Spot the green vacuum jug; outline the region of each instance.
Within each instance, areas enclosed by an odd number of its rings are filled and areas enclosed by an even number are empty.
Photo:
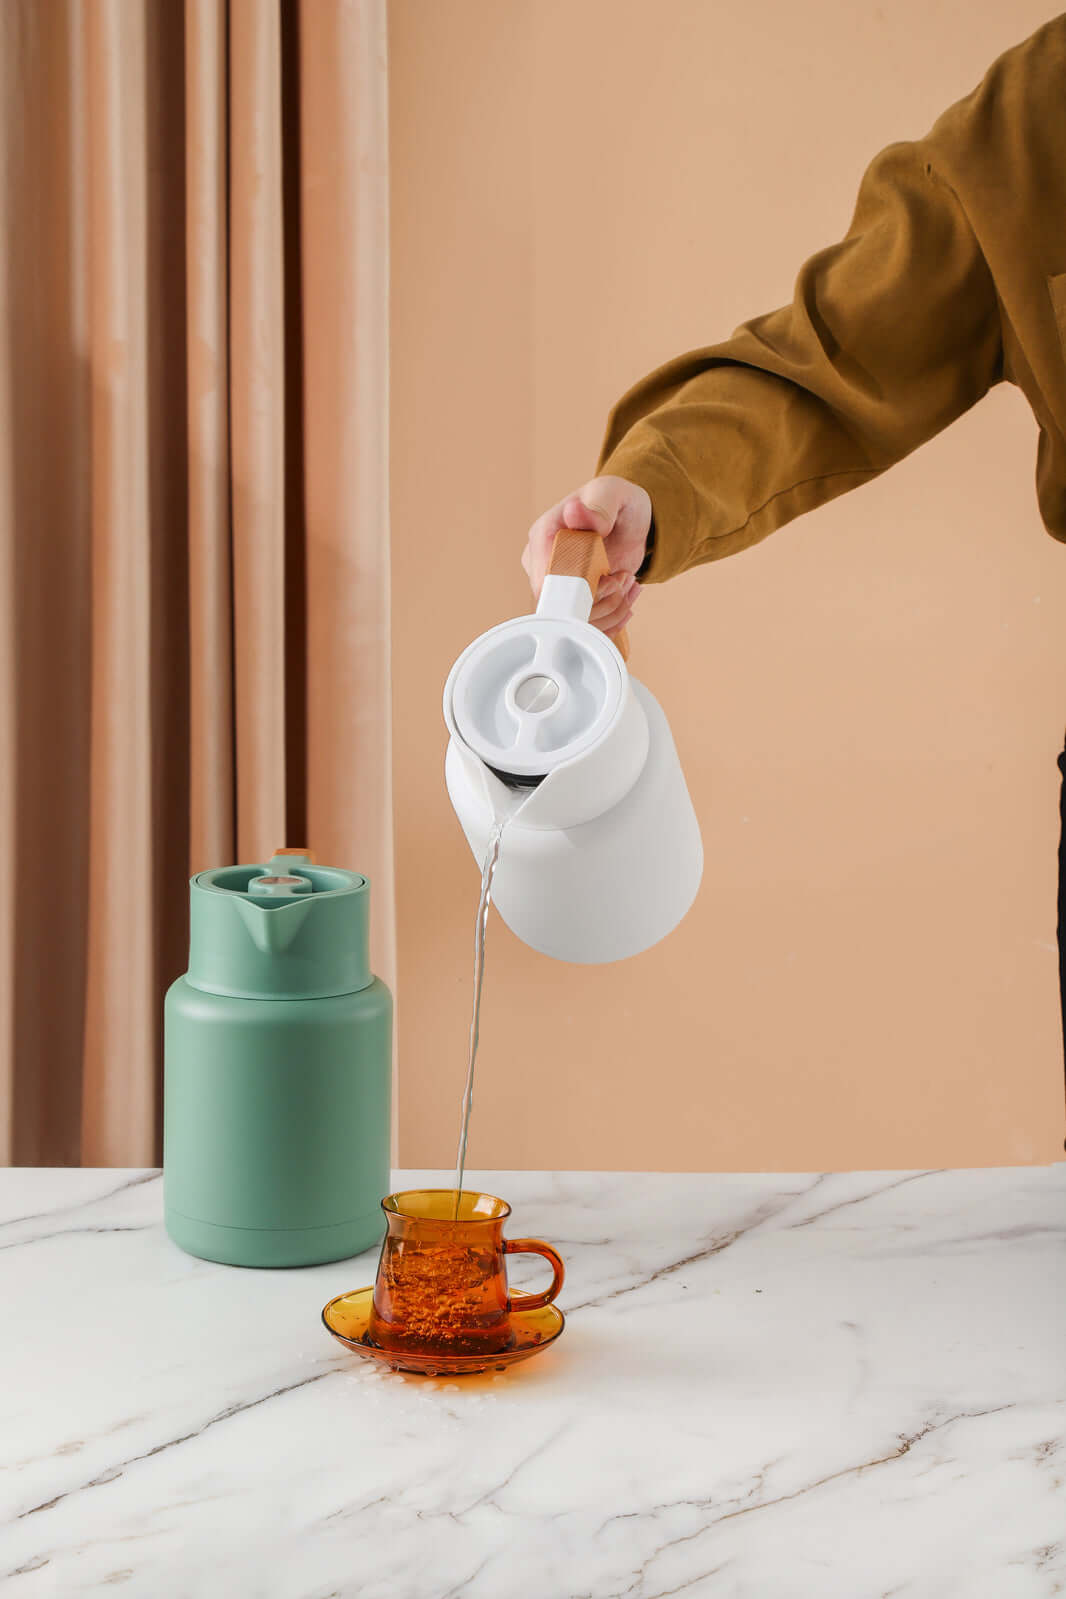
[[[172,985],[165,1000],[164,1189],[166,1230],[180,1247],[201,1258],[247,1267],[295,1267],[345,1259],[378,1244],[385,1226],[379,1200],[389,1192],[392,1000],[388,988],[371,974],[368,956],[369,882],[356,872],[317,866],[306,851],[278,851],[268,865],[236,866],[202,872],[191,878],[189,971]]]

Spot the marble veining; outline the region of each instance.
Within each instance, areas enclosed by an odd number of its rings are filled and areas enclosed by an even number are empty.
[[[164,1235],[157,1172],[0,1170],[0,1595],[74,1595],[117,1591],[150,1599],[597,1599],[896,1599],[1039,1599],[1066,1592],[1066,1166],[978,1171],[800,1174],[470,1173],[470,1179],[512,1201],[508,1233],[549,1238],[567,1260],[566,1333],[543,1357],[499,1375],[436,1381],[386,1372],[348,1356],[320,1329],[319,1309],[331,1295],[372,1280],[377,1255],[291,1273],[227,1269],[183,1255]],[[395,1185],[448,1184],[449,1173],[402,1172]],[[512,1280],[531,1287],[545,1268],[518,1257]]]

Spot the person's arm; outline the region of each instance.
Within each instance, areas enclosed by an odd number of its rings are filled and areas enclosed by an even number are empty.
[[[633,387],[612,410],[597,472],[640,485],[651,499],[654,538],[638,577],[651,583],[750,546],[790,520],[874,477],[941,430],[977,401],[1003,374],[999,308],[992,278],[956,193],[937,172],[935,130],[927,141],[893,144],[874,160],[863,178],[852,223],[844,240],[814,255],[799,272],[792,304],[742,325],[728,341],[672,359]],[[952,109],[954,145],[959,141],[968,102]]]

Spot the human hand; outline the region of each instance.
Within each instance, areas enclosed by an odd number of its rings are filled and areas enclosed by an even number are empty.
[[[591,480],[578,491],[565,497],[533,523],[521,558],[536,600],[548,568],[555,535],[562,528],[600,533],[603,538],[609,565],[609,574],[600,581],[589,620],[608,635],[616,632],[628,623],[642,588],[634,576],[644,559],[652,517],[651,499],[643,488],[620,477],[606,476]]]

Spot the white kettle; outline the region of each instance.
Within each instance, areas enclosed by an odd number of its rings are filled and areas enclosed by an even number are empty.
[[[609,568],[602,540],[596,533],[559,532],[536,612],[502,623],[472,641],[452,667],[444,691],[444,717],[451,736],[445,761],[448,793],[478,864],[483,865],[495,823],[508,816],[491,896],[505,922],[530,947],[554,958],[579,963],[605,963],[637,954],[658,942],[678,924],[693,902],[701,880],[703,856],[699,828],[666,718],[652,694],[626,670],[624,634],[614,644],[588,621],[596,587]]]

